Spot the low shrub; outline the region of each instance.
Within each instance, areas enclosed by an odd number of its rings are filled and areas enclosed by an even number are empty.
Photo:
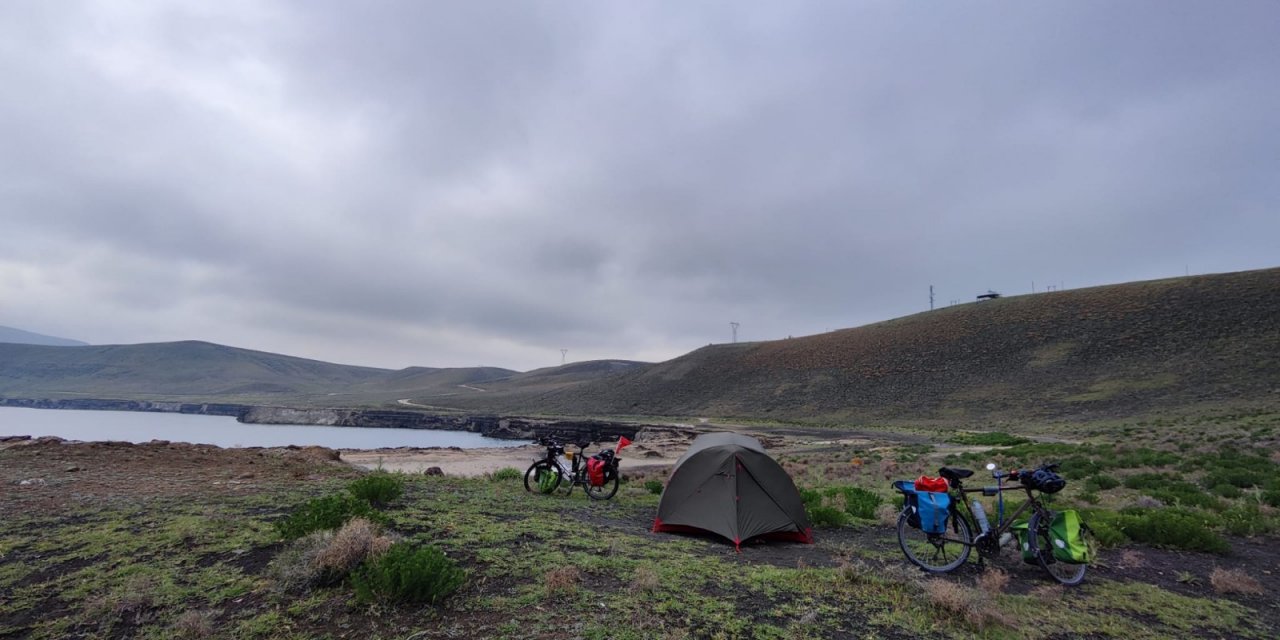
[[[873,492],[857,487],[844,487],[839,490],[845,501],[845,511],[851,516],[864,519],[875,519],[877,509],[883,502],[883,498]]]
[[[1160,487],[1147,490],[1147,494],[1169,505],[1191,506],[1214,510],[1221,510],[1225,507],[1222,502],[1213,496],[1206,493],[1197,486],[1191,483],[1182,481],[1171,481]]]
[[[392,544],[391,538],[381,534],[379,527],[365,518],[356,517],[350,520],[334,533],[326,537],[326,542],[314,559],[314,563],[320,571],[325,582],[338,582],[368,558],[377,556],[387,551]]]
[[[402,495],[404,488],[404,480],[402,475],[380,471],[376,471],[352,482],[348,487],[349,493],[356,498],[364,501],[373,506],[380,508],[384,507]]]
[[[834,507],[824,506],[816,506],[807,510],[810,521],[814,526],[823,527],[838,527],[844,525],[847,521],[848,515],[843,511]]]
[[[406,543],[398,543],[391,546],[385,553],[364,563],[351,575],[357,601],[363,603],[392,603],[419,602],[435,604],[454,593],[465,582],[465,572],[439,549],[433,546],[416,548]]]
[[[1223,531],[1231,535],[1250,537],[1274,532],[1278,529],[1277,519],[1262,512],[1257,504],[1248,504],[1225,510],[1219,515]]]
[[[1135,541],[1151,545],[1217,553],[1225,553],[1229,551],[1229,545],[1223,538],[1209,528],[1204,517],[1188,511],[1170,508],[1149,511],[1143,510],[1134,510],[1123,515],[1119,522],[1119,528],[1126,536]]]
[[[1262,502],[1270,506],[1280,508],[1280,490],[1269,490],[1262,493],[1260,497]]]
[[[1231,484],[1225,483],[1215,485],[1210,488],[1211,492],[1224,498],[1233,499],[1241,497],[1243,493],[1242,489]]]
[[[1093,492],[1108,490],[1118,487],[1121,483],[1121,481],[1110,475],[1097,474],[1086,478],[1085,485],[1086,490]]]
[[[386,518],[372,508],[368,502],[349,495],[337,494],[311,500],[296,508],[288,517],[274,525],[278,533],[287,540],[297,539],[316,531],[338,528],[354,517],[361,517],[380,524],[386,524]]]
[[[523,478],[523,473],[518,469],[511,467],[506,467],[497,470],[490,475],[489,479],[496,482],[520,480]]]
[[[802,502],[806,508],[813,508],[821,505],[823,501],[823,494],[819,490],[804,488],[798,488],[798,492]]]
[[[952,443],[964,445],[983,446],[1011,446],[1030,443],[1032,441],[1026,438],[1011,435],[1007,433],[999,432],[988,432],[984,433],[972,433],[960,434],[950,439]]]
[[[664,485],[661,481],[654,479],[644,481],[644,487],[649,493],[657,495],[662,493],[664,489]]]
[[[390,538],[380,533],[380,528],[364,518],[357,517],[350,520],[337,531],[328,530],[316,531],[291,542],[269,564],[267,573],[276,589],[285,592],[301,592],[314,587],[334,584],[343,580],[364,561],[386,551],[393,544]]]
[[[549,599],[569,596],[576,591],[582,575],[575,565],[563,565],[550,570],[545,576],[544,585],[544,595]]]
[[[1229,569],[1215,568],[1210,576],[1210,583],[1218,593],[1260,595],[1264,593],[1262,585],[1256,580],[1240,569]]]
[[[1123,482],[1124,486],[1131,489],[1142,490],[1162,488],[1166,486],[1175,479],[1170,474],[1158,473],[1141,473],[1126,477]]]

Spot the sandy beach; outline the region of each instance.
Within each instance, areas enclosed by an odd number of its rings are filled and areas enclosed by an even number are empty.
[[[545,448],[534,444],[517,447],[482,448],[399,448],[364,450],[344,449],[340,451],[341,459],[351,465],[369,469],[381,468],[387,470],[421,474],[431,467],[438,467],[445,475],[468,476],[480,476],[507,467],[516,468],[523,472],[535,460],[545,455]],[[688,439],[668,436],[662,438],[635,442],[620,452],[621,466],[624,473],[641,473],[651,470],[658,470],[671,466],[687,448]],[[612,445],[601,443],[589,445],[586,451],[590,455]],[[576,451],[572,444],[568,449]]]

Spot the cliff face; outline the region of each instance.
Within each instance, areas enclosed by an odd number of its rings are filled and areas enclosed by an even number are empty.
[[[226,403],[189,403],[80,398],[76,399],[55,399],[0,398],[0,407],[53,409],[94,410],[158,412],[239,417],[251,407],[245,405]]]
[[[552,437],[568,442],[599,442],[616,439],[621,435],[632,439],[644,425],[588,420],[545,420],[528,418],[479,415],[440,415],[406,411],[351,409],[300,409],[276,407],[249,407],[239,420],[246,423],[426,429],[468,431],[495,438],[531,440],[540,437]]]

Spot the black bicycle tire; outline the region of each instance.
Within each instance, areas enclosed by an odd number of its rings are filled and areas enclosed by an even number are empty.
[[[900,548],[908,560],[926,572],[935,573],[947,573],[953,571],[966,563],[971,553],[973,537],[968,522],[957,514],[953,513],[948,525],[960,536],[960,541],[951,541],[951,544],[960,547],[956,558],[944,564],[931,563],[920,557],[908,547],[907,537],[916,535],[925,536],[925,541],[935,545],[937,552],[945,553],[944,547],[951,546],[944,542],[943,547],[938,547],[928,540],[928,534],[918,528],[912,527],[908,522],[910,512],[909,508],[903,510],[898,519],[897,526],[897,535]]]
[[[527,492],[547,494],[552,493],[565,481],[557,466],[544,459],[536,461],[528,468],[524,475],[524,485]],[[557,475],[558,479],[555,486],[549,491],[542,491],[536,479],[536,469],[545,469]]]
[[[585,491],[590,498],[594,500],[607,500],[612,498],[617,493],[619,486],[619,474],[615,473],[600,486],[584,485]],[[606,487],[610,488],[606,491]]]
[[[1057,561],[1052,554],[1052,549],[1048,533],[1050,524],[1055,514],[1050,510],[1034,512],[1028,523],[1028,541],[1030,550],[1034,553],[1037,563],[1053,580],[1066,586],[1075,586],[1082,583],[1087,572],[1088,564],[1070,564]],[[1071,567],[1071,570],[1060,575],[1058,567]]]

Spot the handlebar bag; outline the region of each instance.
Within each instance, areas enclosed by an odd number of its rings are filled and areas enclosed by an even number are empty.
[[[1056,513],[1049,527],[1049,534],[1053,557],[1060,562],[1071,564],[1086,564],[1092,560],[1092,551],[1086,543],[1083,532],[1086,528],[1075,510],[1066,510]]]
[[[601,458],[593,457],[587,460],[588,481],[591,486],[602,486],[605,482],[605,475],[607,464]]]

